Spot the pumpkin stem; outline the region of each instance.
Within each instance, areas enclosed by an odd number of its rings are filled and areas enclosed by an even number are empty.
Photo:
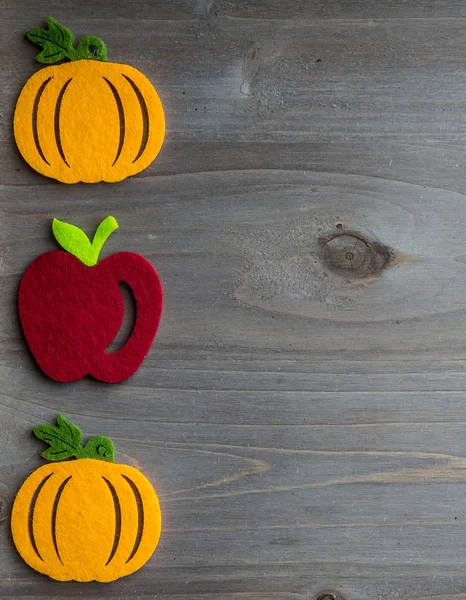
[[[75,226],[55,219],[52,222],[52,230],[57,242],[61,245],[63,249],[71,253],[88,266],[93,266],[97,264],[100,253],[104,245],[111,233],[119,227],[115,217],[109,216],[100,223],[91,243],[88,237],[82,230]]]
[[[100,39],[93,36],[89,36],[82,39],[76,48],[74,48],[74,37],[71,31],[50,16],[47,21],[48,29],[32,29],[26,33],[26,37],[34,43],[42,47],[42,51],[35,57],[37,61],[44,64],[53,64],[65,59],[73,60],[86,59],[94,59],[103,61],[107,61],[107,51],[105,43]]]
[[[114,446],[112,440],[104,436],[97,436],[92,438],[88,441],[83,449],[83,455],[77,458],[92,458],[110,462],[114,462]]]
[[[101,39],[94,36],[87,36],[80,41],[75,52],[76,56],[70,60],[85,59],[95,59],[103,61],[107,61],[107,50],[106,45]]]
[[[74,457],[78,459],[85,458],[90,458],[114,462],[114,447],[113,443],[109,438],[102,436],[98,436],[91,438],[82,448],[82,433],[80,429],[60,414],[57,418],[57,426],[47,425],[42,425],[34,428],[33,431],[36,437],[48,443],[50,447],[40,454],[44,458],[51,461],[58,461]]]

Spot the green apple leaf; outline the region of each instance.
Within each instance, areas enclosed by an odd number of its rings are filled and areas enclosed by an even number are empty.
[[[78,258],[85,264],[92,267],[96,262],[93,255],[91,242],[86,234],[76,226],[54,219],[52,223],[52,231],[57,241],[62,247],[64,249]]]

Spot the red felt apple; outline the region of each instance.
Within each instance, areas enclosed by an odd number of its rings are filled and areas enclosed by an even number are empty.
[[[86,234],[75,226],[54,220],[52,226],[55,238],[67,252],[60,250],[47,252],[38,257],[27,269],[20,284],[18,301],[21,324],[29,347],[41,369],[51,378],[61,382],[73,382],[87,375],[108,383],[115,383],[127,379],[138,369],[148,352],[158,329],[162,308],[162,286],[156,271],[146,259],[134,252],[120,252],[112,255],[98,263],[98,256],[107,238],[119,226],[113,217],[107,217],[99,226],[91,244]],[[120,329],[124,314],[124,303],[118,283],[124,281],[131,289],[136,302],[136,321],[130,338],[122,348],[112,354],[106,350]]]

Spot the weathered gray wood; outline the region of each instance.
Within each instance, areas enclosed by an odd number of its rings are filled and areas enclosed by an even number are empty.
[[[0,30],[2,65],[0,104],[0,598],[157,598],[163,600],[312,600],[325,590],[336,590],[338,600],[465,600],[466,360],[466,161],[465,156],[466,6],[459,0],[316,1],[174,0],[70,3],[2,0]],[[167,140],[159,158],[143,174],[117,185],[64,186],[33,173],[20,157],[12,140],[11,122],[16,96],[35,66],[35,49],[22,38],[28,28],[40,25],[49,13],[80,35],[94,34],[106,39],[111,59],[136,65],[156,83],[167,112]],[[161,499],[165,523],[161,543],[150,563],[130,577],[109,585],[56,583],[34,573],[17,556],[9,535],[9,510],[20,483],[40,464],[38,443],[29,433],[35,424],[52,421],[60,411],[79,424],[88,436],[102,433],[115,439],[118,460],[138,466],[154,481]],[[16,309],[16,293],[21,274],[34,256],[55,246],[49,230],[52,216],[72,221],[90,231],[108,213],[119,219],[121,229],[109,239],[104,255],[126,248],[142,253],[155,265],[164,283],[166,303],[161,327],[152,351],[138,373],[124,384],[110,386],[87,380],[59,386],[39,373],[22,340]]]

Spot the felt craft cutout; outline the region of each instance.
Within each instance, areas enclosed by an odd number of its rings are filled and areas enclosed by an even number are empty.
[[[29,476],[20,488],[13,505],[11,523],[13,541],[24,561],[35,570],[59,581],[90,581],[109,582],[134,572],[143,566],[155,551],[161,532],[161,514],[157,496],[150,482],[140,471],[130,466],[114,462],[112,440],[101,436],[92,438],[82,447],[82,431],[61,415],[57,419],[58,426],[39,426],[34,429],[35,436],[51,445],[41,455],[54,463],[41,466]],[[72,457],[79,460],[56,462]]]
[[[161,282],[152,265],[143,257],[133,252],[118,252],[97,263],[100,250],[108,237],[119,225],[113,217],[108,217],[99,225],[92,243],[83,231],[74,226],[54,219],[52,229],[57,241],[67,252],[60,250],[45,252],[26,269],[19,287],[18,304],[21,324],[28,345],[40,368],[51,378],[61,382],[72,382],[89,375],[108,384],[126,380],[138,369],[148,352],[157,331],[161,315],[163,299]],[[124,318],[124,302],[118,282],[124,282],[131,288],[136,304],[136,320],[131,336],[124,346],[116,352],[108,353],[106,349],[119,331]]]
[[[14,134],[17,145],[24,159],[39,173],[65,183],[88,182],[118,182],[147,168],[157,155],[163,143],[165,128],[163,108],[158,95],[151,83],[139,70],[127,65],[107,62],[107,50],[103,41],[95,37],[84,37],[75,48],[72,32],[50,17],[47,29],[33,29],[26,34],[29,40],[43,48],[36,58],[39,63],[51,64],[68,58],[71,62],[46,67],[33,75],[24,86],[17,102],[14,118]]]

